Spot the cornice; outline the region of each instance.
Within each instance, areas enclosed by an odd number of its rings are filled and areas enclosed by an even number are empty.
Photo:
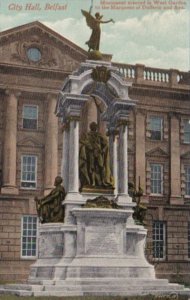
[[[46,100],[48,95],[50,94],[54,96],[54,97],[57,96],[57,98],[60,91],[59,89],[57,90],[53,90],[47,87],[48,88],[36,88],[32,87],[20,86],[18,88],[18,85],[12,86],[14,85],[4,85],[0,84],[0,92],[1,92],[6,95],[7,94],[7,90],[10,90],[15,91],[20,94],[19,96],[23,98],[26,97],[28,98],[26,99],[32,99],[40,98],[40,100]]]
[[[170,98],[173,100],[190,101],[190,88],[188,87],[185,89],[181,89],[179,88],[177,89],[165,87],[158,87],[149,85],[149,86],[141,84],[142,85],[137,85],[133,84],[132,87],[129,88],[129,96],[137,95],[144,96],[156,97],[161,98]]]
[[[35,76],[36,77],[42,78],[42,76],[47,78],[56,80],[58,79],[63,81],[67,76],[71,74],[71,72],[67,72],[54,69],[46,68],[41,68],[29,66],[25,66],[19,65],[10,64],[0,63],[0,74],[11,74],[12,76],[16,75],[17,76],[25,76],[25,75],[33,77]]]

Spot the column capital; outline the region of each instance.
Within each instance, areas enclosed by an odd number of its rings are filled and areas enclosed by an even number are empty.
[[[89,96],[87,95],[83,95],[71,94],[65,93],[59,98],[58,103],[56,108],[56,112],[57,116],[62,118],[62,122],[64,123],[66,122],[68,117],[80,117],[81,111],[84,104],[89,100]]]
[[[128,126],[130,122],[128,121],[130,120],[123,119],[119,119],[117,122],[117,127],[124,126]]]
[[[58,93],[54,92],[50,92],[49,94],[48,92],[47,99],[48,101],[54,99],[58,99]]]
[[[21,91],[17,89],[13,89],[9,88],[5,90],[5,95],[8,96],[12,95],[12,94],[16,96],[17,99],[21,94]]]
[[[68,116],[66,120],[66,124],[67,124],[73,121],[78,121],[79,123],[80,119],[80,114],[79,116],[75,115],[72,115]]]
[[[119,130],[114,128],[109,128],[106,135],[109,136],[114,136],[114,137],[118,135],[119,135]]]
[[[136,116],[138,114],[140,114],[146,117],[147,114],[147,110],[146,110],[142,108],[135,108],[135,112]]]
[[[175,112],[169,112],[168,115],[170,119],[176,119],[180,120],[181,115],[179,114],[181,113]]]

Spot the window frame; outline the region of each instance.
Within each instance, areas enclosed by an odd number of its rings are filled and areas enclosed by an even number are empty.
[[[162,261],[166,260],[166,249],[167,245],[166,232],[166,222],[164,221],[154,220],[152,226],[153,227],[152,234],[152,239],[153,243],[152,252],[153,250],[152,255],[153,259],[157,261],[157,260]],[[156,233],[154,233],[154,224],[156,223],[163,224],[163,240],[156,240],[154,239],[154,235],[156,235]],[[156,243],[157,242],[163,242],[163,257],[155,257],[154,254],[154,243]],[[160,227],[159,229],[159,237],[160,235]]]
[[[190,258],[190,222],[188,222],[188,236],[187,237],[188,241],[187,239],[188,248],[188,252],[187,255],[189,260]]]
[[[149,117],[149,129],[150,135],[149,139],[152,141],[163,141],[163,131],[164,125],[163,127],[164,121],[164,120],[163,116],[151,115]],[[151,120],[155,119],[157,119],[155,118],[160,119],[161,123],[161,126],[160,131],[155,131],[155,130],[153,131],[151,128]],[[152,131],[153,132],[160,132],[160,138],[158,139],[152,138],[151,135]]]
[[[36,190],[37,188],[37,172],[38,160],[38,156],[34,154],[22,154],[21,157],[21,173],[20,188],[23,189],[32,190]],[[23,172],[23,158],[26,157],[35,157],[35,181],[27,181],[22,180]],[[26,187],[22,186],[22,182],[33,183],[35,183],[35,187]]]
[[[22,111],[22,129],[34,131],[38,130],[38,117],[39,109],[38,105],[28,104],[23,104]],[[31,118],[29,119],[24,118],[24,107],[35,107],[36,109],[36,115],[37,115],[36,119]],[[36,120],[36,128],[28,128],[24,127],[24,119],[29,120]]]
[[[190,117],[189,119],[185,119],[183,120],[184,128],[184,132],[183,143],[186,144],[190,144]],[[187,131],[185,131],[185,126],[187,122],[189,125],[189,130]],[[188,134],[189,134],[189,141],[185,140],[185,135]]]
[[[160,163],[152,162],[150,164],[150,195],[161,196],[163,196],[163,181],[164,173],[163,175],[164,171],[164,165]],[[153,180],[151,174],[152,176],[151,166],[153,165],[157,165],[161,167],[161,183],[160,187],[161,191],[160,193],[152,192],[152,182]]]
[[[34,215],[23,215],[21,218],[21,240],[20,255],[21,259],[31,260],[35,260],[38,256],[38,217]],[[33,255],[29,256],[27,255],[23,255],[23,238],[26,237],[35,238],[36,240],[36,246],[35,250],[36,254],[35,256]],[[36,236],[30,235],[32,236],[25,236],[23,235],[24,229],[24,217],[29,217],[36,218]],[[30,249],[26,248],[26,251]],[[32,229],[33,231],[33,228]]]
[[[27,56],[27,57],[30,61],[34,63],[38,63],[42,58],[42,53],[40,49],[34,45],[35,46],[32,46],[28,47],[27,52],[26,50]],[[32,53],[35,51],[37,53]]]
[[[185,197],[190,197],[190,165],[186,165],[184,166],[185,172]],[[187,170],[186,172],[187,168],[189,170],[188,174],[189,173],[188,177],[189,175],[189,181],[187,181]],[[189,193],[187,193],[187,192],[188,188],[187,190],[187,185],[189,182]]]

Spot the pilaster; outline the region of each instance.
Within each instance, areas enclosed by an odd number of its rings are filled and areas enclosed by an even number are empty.
[[[136,115],[136,133],[135,137],[136,141],[135,157],[136,177],[136,188],[138,188],[139,183],[139,179],[140,177],[140,181],[141,187],[145,193],[146,185],[146,169],[145,150],[145,120],[146,116],[144,111],[140,110],[137,110]]]
[[[6,110],[4,139],[3,160],[3,186],[1,190],[2,195],[3,194],[18,194],[18,189],[16,186],[16,157],[17,151],[16,153],[17,131],[17,113],[18,97],[20,96],[20,92],[16,90],[6,90]]]
[[[170,120],[170,186],[170,204],[184,204],[182,203],[183,201],[181,195],[181,188],[180,167],[180,124],[178,116],[176,113],[171,113],[169,114]]]
[[[54,184],[54,180],[55,178],[58,174],[58,120],[55,114],[54,114],[56,106],[57,99],[57,95],[50,94],[49,96],[48,94],[47,117],[46,129],[45,150],[45,189],[44,193],[46,194],[53,188]]]

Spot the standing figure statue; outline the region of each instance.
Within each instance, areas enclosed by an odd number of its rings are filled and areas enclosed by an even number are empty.
[[[99,51],[100,41],[101,31],[100,24],[103,24],[112,22],[114,23],[113,19],[110,19],[106,21],[102,21],[103,15],[101,15],[97,12],[95,15],[95,18],[93,17],[91,13],[92,7],[91,7],[89,12],[82,10],[81,11],[84,16],[85,16],[87,25],[92,29],[92,32],[89,41],[86,42],[89,48],[88,52],[90,52],[91,49],[97,51]]]
[[[54,184],[55,188],[46,196],[42,198],[38,199],[39,198],[35,197],[37,213],[41,223],[59,222],[63,222],[64,220],[64,208],[62,204],[66,194],[65,195],[65,190],[63,186],[61,185],[62,181],[62,179],[60,176],[56,176]]]
[[[109,150],[108,143],[107,139],[103,136],[97,131],[98,127],[96,123],[92,122],[90,125],[90,132],[84,135],[80,138],[79,159],[79,173],[81,188],[85,186],[88,187],[104,187],[113,188],[113,178],[111,174],[110,167]]]

